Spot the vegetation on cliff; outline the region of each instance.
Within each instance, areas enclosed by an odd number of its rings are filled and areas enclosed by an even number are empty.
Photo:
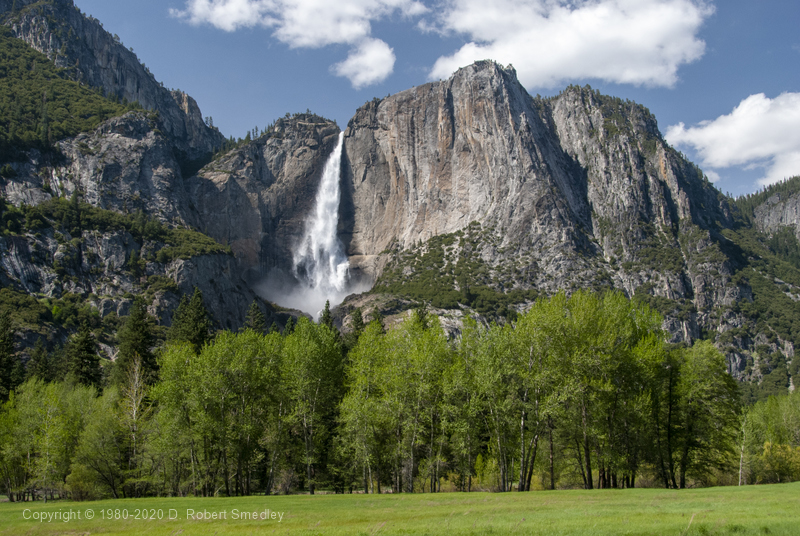
[[[435,308],[452,309],[466,306],[491,319],[505,318],[514,319],[517,313],[511,306],[533,302],[539,294],[531,285],[535,264],[528,259],[513,259],[508,251],[509,259],[493,266],[483,260],[481,256],[483,248],[496,249],[496,244],[491,243],[494,237],[493,229],[485,229],[476,221],[457,233],[439,235],[405,250],[392,250],[390,262],[374,286],[373,291],[404,296],[430,304]]]
[[[34,50],[21,40],[13,37],[7,28],[0,27],[0,162],[7,162],[20,158],[24,151],[35,148],[44,151],[52,149],[54,142],[93,129],[103,121],[137,108],[137,104],[119,103],[106,98],[95,90],[68,79],[64,70],[58,68],[44,55]]]

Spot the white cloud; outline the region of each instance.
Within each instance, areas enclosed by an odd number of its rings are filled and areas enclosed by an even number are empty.
[[[293,48],[317,48],[335,44],[347,44],[353,46],[347,59],[331,68],[339,75],[348,77],[356,88],[384,80],[392,72],[395,58],[391,48],[382,41],[371,38],[371,22],[398,13],[405,17],[417,16],[427,12],[428,8],[418,0],[186,0],[185,10],[170,9],[171,15],[194,24],[209,24],[226,31],[232,31],[244,27],[262,26],[274,29],[273,36]]]
[[[369,38],[364,40],[356,47],[352,49],[347,59],[332,66],[331,70],[338,76],[348,78],[355,89],[360,89],[366,86],[383,81],[392,73],[395,61],[395,56],[392,49],[385,42],[378,39]]]
[[[417,0],[195,0],[186,0],[186,6],[184,10],[170,9],[171,15],[188,21],[193,24],[209,24],[226,31],[233,31],[242,27],[262,26],[275,28],[274,36],[291,47],[320,47],[332,44],[354,44],[371,34],[371,21],[392,15],[395,11],[409,18],[427,12],[427,8]]]
[[[271,0],[187,0],[186,10],[170,9],[170,15],[187,20],[193,24],[209,23],[225,31],[233,31],[241,27],[250,27],[258,25],[271,26],[275,25],[277,21],[270,16],[276,4]]]
[[[448,0],[433,26],[440,32],[466,35],[471,40],[452,55],[439,57],[429,75],[433,79],[449,77],[452,72],[477,60],[492,59],[504,64],[512,62],[522,83],[529,87],[553,87],[575,79],[596,78],[611,82],[653,86],[673,86],[677,80],[678,66],[699,59],[704,53],[705,43],[696,36],[705,19],[713,13],[713,8],[702,0],[496,0]],[[431,24],[424,20],[419,27],[431,29]]]
[[[683,123],[669,127],[666,134],[667,141],[676,146],[689,146],[698,151],[703,165],[715,168],[724,168],[734,166],[763,167],[766,173],[758,182],[762,185],[771,184],[800,173],[800,93],[784,93],[772,100],[762,94],[752,95],[742,101],[731,113],[709,121],[703,121],[696,126],[687,128]]]

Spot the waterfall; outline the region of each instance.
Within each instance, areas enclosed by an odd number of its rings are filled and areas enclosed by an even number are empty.
[[[293,273],[305,288],[306,292],[318,298],[311,307],[318,307],[314,312],[321,310],[326,300],[331,300],[333,306],[344,298],[343,294],[347,285],[349,264],[342,244],[337,235],[338,215],[340,199],[340,173],[344,132],[340,132],[337,145],[325,164],[322,177],[316,197],[314,209],[306,223],[304,236],[293,253]]]

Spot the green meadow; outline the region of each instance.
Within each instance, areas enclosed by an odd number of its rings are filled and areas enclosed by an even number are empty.
[[[328,535],[481,535],[485,534],[556,535],[754,535],[758,534],[795,535],[800,533],[800,483],[679,490],[643,489],[509,493],[458,493],[379,495],[324,495],[256,496],[237,498],[160,498],[88,502],[0,503],[0,535],[75,535],[96,534],[164,536],[277,534]],[[193,510],[198,519],[186,518]],[[156,519],[135,519],[136,515]]]

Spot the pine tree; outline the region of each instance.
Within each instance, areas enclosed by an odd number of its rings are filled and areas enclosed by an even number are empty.
[[[112,384],[121,385],[125,382],[130,365],[138,355],[141,362],[143,376],[148,383],[155,381],[158,373],[158,366],[154,355],[151,350],[155,343],[153,333],[154,320],[147,312],[143,299],[136,299],[122,327],[118,332],[119,351],[115,362],[114,371],[112,375]]]
[[[191,344],[196,354],[199,354],[204,344],[211,339],[211,322],[204,304],[201,291],[196,286],[191,299],[184,295],[172,319],[172,325],[169,330],[167,341],[185,341]]]
[[[84,323],[78,332],[70,340],[65,351],[68,369],[68,378],[78,383],[88,386],[100,387],[102,375],[102,370],[100,364],[100,359],[95,347],[95,340],[87,324]]]
[[[427,306],[424,302],[416,308],[413,312],[413,317],[415,322],[420,326],[422,330],[427,330],[430,326],[430,321]]]
[[[363,332],[365,325],[364,323],[362,311],[360,307],[357,307],[354,311],[352,315],[353,332],[359,335]]]
[[[266,327],[266,319],[264,315],[261,311],[256,301],[254,299],[247,313],[245,322],[244,329],[250,329],[260,334],[264,334]]]
[[[66,223],[67,230],[73,237],[80,236],[82,228],[80,204],[78,192],[76,189],[71,196],[69,205],[64,217],[66,221],[61,223]]]
[[[325,325],[334,330],[334,323],[331,311],[330,310],[330,304],[329,300],[326,300],[325,306],[319,321],[319,325]]]
[[[131,273],[135,277],[140,277],[141,273],[140,259],[138,252],[135,248],[130,255],[127,263],[127,267]]]
[[[352,330],[344,336],[344,346],[347,351],[348,352],[354,348],[365,328],[362,311],[361,308],[356,308],[351,315],[352,323]]]
[[[286,336],[290,335],[294,330],[294,317],[290,316],[285,326],[283,331],[283,335]]]
[[[372,321],[373,322],[377,321],[380,325],[381,327],[382,333],[386,334],[385,324],[385,320],[383,315],[378,309],[374,309]]]
[[[48,360],[49,381],[64,381],[68,375],[69,369],[69,365],[67,356],[66,347],[61,345],[56,345],[50,353]]]
[[[31,353],[30,359],[28,363],[26,374],[26,379],[37,378],[45,382],[52,382],[55,378],[54,371],[52,367],[52,363],[42,338],[38,338]]]
[[[18,385],[16,376],[18,375],[18,359],[14,352],[14,332],[11,326],[11,321],[8,313],[3,313],[0,317],[0,401],[4,401],[8,400],[10,392]]]

